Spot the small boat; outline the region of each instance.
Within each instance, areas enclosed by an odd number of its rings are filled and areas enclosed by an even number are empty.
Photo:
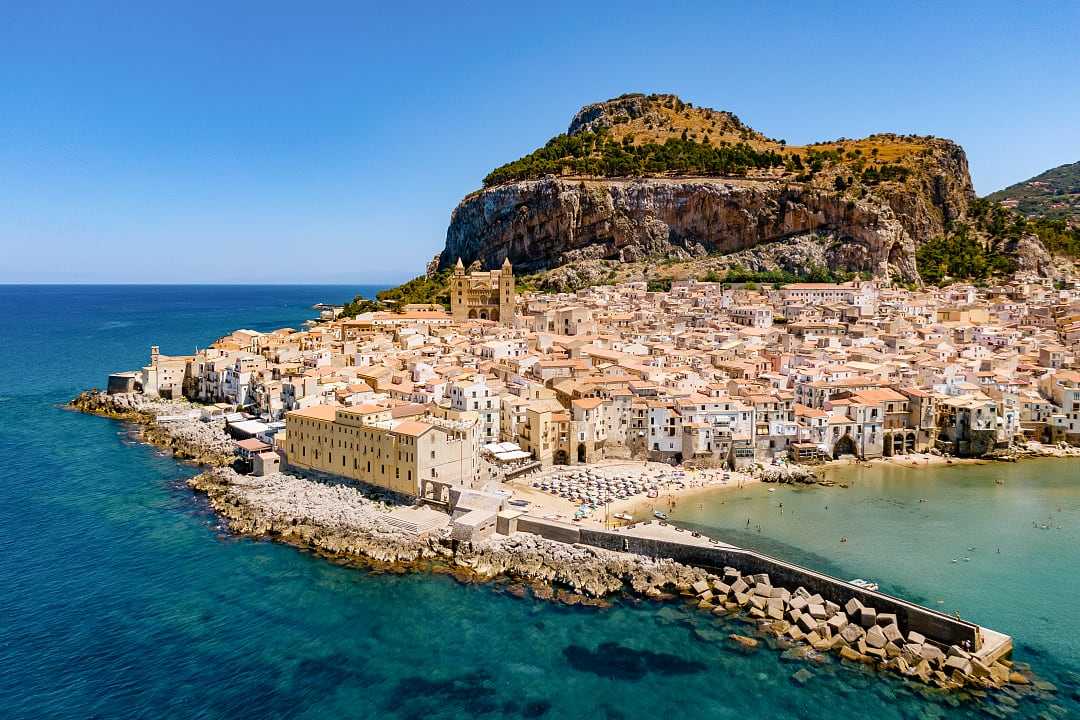
[[[622,520],[628,522],[632,522],[633,518],[630,514],[626,513],[617,513],[612,516],[616,519]]]
[[[858,578],[850,581],[850,584],[871,591],[877,591],[879,587],[877,583],[863,579]]]
[[[667,520],[668,515],[660,511],[654,511],[653,513],[654,517],[660,520]]]

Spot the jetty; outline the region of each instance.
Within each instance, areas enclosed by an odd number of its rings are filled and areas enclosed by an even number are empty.
[[[810,644],[819,650],[839,650],[846,659],[892,663],[902,674],[923,674],[928,681],[936,670],[949,678],[951,671],[974,677],[989,677],[996,672],[1004,682],[1009,674],[998,662],[1011,654],[1013,647],[1011,636],[877,590],[871,590],[820,572],[663,523],[646,522],[627,527],[608,530],[575,525],[522,515],[499,529],[504,531],[531,532],[551,540],[584,545],[657,559],[666,559],[714,573],[716,580],[693,587],[694,594],[702,600],[704,609],[715,608],[735,612],[743,610],[770,625],[775,634]]]

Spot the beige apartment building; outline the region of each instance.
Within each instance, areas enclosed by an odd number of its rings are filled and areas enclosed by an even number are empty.
[[[287,413],[285,446],[288,464],[297,468],[318,471],[356,480],[412,497],[439,494],[428,492],[428,486],[447,488],[453,486],[474,487],[479,484],[479,423],[476,413],[434,410],[427,414],[405,418],[394,418],[389,408],[376,405],[363,405],[349,408],[321,405]]]

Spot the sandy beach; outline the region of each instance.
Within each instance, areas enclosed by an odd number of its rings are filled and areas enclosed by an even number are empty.
[[[571,521],[594,526],[612,526],[631,522],[615,515],[630,515],[635,522],[654,518],[653,511],[667,513],[680,503],[685,503],[698,494],[741,488],[762,481],[746,472],[739,472],[716,469],[694,470],[683,469],[663,463],[622,460],[608,460],[586,466],[556,466],[537,475],[501,484],[503,489],[513,493],[515,499],[529,502],[528,512],[545,518]],[[633,494],[621,499],[615,499],[581,516],[580,503],[534,487],[548,480],[587,471],[606,478],[634,477],[644,479],[644,484],[656,489],[656,497],[649,497],[648,491]]]

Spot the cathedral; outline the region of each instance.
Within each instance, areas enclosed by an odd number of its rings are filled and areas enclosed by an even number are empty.
[[[457,320],[475,319],[496,321],[504,325],[512,325],[515,313],[515,281],[511,265],[508,258],[504,261],[501,270],[466,272],[463,264],[459,256],[450,280],[451,310],[452,316]]]

